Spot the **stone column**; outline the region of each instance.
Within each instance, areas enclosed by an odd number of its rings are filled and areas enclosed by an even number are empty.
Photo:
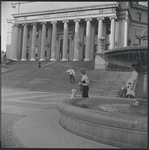
[[[111,29],[110,42],[110,49],[114,49],[115,47],[115,21],[116,17],[114,16],[115,17],[110,17],[111,23]]]
[[[116,22],[116,27],[115,31],[116,29],[115,34],[115,48],[118,48],[118,41],[119,35],[118,37],[119,33],[119,22]]]
[[[64,25],[64,29],[63,42],[63,56],[62,61],[68,61],[67,57],[67,53],[68,43],[67,44],[68,40],[68,23],[67,25],[68,21],[69,20],[65,20],[63,21]]]
[[[126,16],[126,18],[124,22],[124,47],[127,47],[128,45],[128,16]]]
[[[97,53],[101,53],[102,52],[101,49],[101,43],[100,39],[103,35],[103,22],[104,18],[97,18],[98,22],[98,31],[97,42],[98,46]]]
[[[31,25],[33,26],[32,37],[31,50],[31,57],[30,61],[35,61],[35,53],[36,39],[36,29],[37,31],[36,26],[38,24],[34,23]]]
[[[52,33],[52,40],[51,53],[51,57],[50,61],[56,61],[56,50],[57,36],[57,24],[56,26],[57,21],[53,21],[55,22],[50,22],[53,24]]]
[[[42,25],[42,31],[41,44],[41,54],[40,61],[45,61],[45,45],[46,31],[46,22],[41,23]]]
[[[86,44],[85,57],[84,61],[90,61],[90,36],[91,26],[91,22],[89,22],[93,19],[89,18],[84,20],[87,22],[86,31]]]
[[[74,56],[73,61],[78,61],[79,57],[79,48],[78,50],[79,46],[79,31],[80,25],[79,24],[80,20],[79,19],[75,19],[77,20],[74,20],[75,24],[75,33],[74,46]]]
[[[18,48],[18,28],[19,24],[14,24],[13,29],[13,35],[12,44],[13,56],[13,60],[16,61],[18,60],[17,56]]]
[[[52,27],[49,23],[48,25],[48,32],[47,45],[47,58],[45,59],[49,60],[51,56],[51,52],[49,51],[51,51],[51,47],[50,44],[51,46],[52,33]]]
[[[26,56],[27,42],[27,24],[23,24],[23,38],[22,51],[22,57],[21,61],[26,61]]]

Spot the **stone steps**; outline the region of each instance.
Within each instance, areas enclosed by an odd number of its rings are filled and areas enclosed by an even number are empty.
[[[93,93],[101,94],[107,96],[116,96],[118,90],[122,85],[123,81],[125,81],[129,78],[131,73],[126,72],[104,71],[100,71],[94,70],[92,69],[93,65],[93,62],[56,62],[52,64],[49,62],[43,62],[42,64],[43,68],[39,69],[38,68],[38,62],[14,62],[8,67],[13,67],[15,71],[7,73],[6,74],[2,76],[2,84],[6,86],[12,85],[10,86],[14,86],[18,88],[24,88],[32,90],[36,90],[55,91],[63,91],[70,92],[72,88],[76,88],[79,92],[79,87],[78,82],[80,82],[81,78],[80,72],[79,71],[81,67],[85,68],[90,79],[90,92],[95,92]],[[65,71],[70,68],[68,67],[70,66],[74,69],[76,73],[75,80],[76,84],[70,84],[69,81],[69,74]]]

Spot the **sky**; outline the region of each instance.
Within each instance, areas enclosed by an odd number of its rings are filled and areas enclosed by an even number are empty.
[[[1,29],[2,36],[1,38],[2,42],[1,40],[2,47],[1,45],[1,50],[6,51],[6,46],[7,32],[7,23],[6,19],[11,19],[12,18],[11,13],[12,15],[12,11],[11,2],[9,2],[5,1],[4,3],[4,0],[1,4],[2,10],[1,8],[2,14],[1,12],[2,16],[1,28],[2,30]]]
[[[1,47],[1,51],[4,50],[2,51],[6,51],[6,47],[7,33],[7,20],[5,19],[12,19],[12,16],[11,15],[13,12],[11,5],[12,2],[17,2],[15,1],[2,1],[1,4],[2,10],[1,8],[2,14],[1,12],[2,16],[1,28],[2,30],[1,29],[2,36],[1,41],[2,45]],[[148,3],[146,2],[140,2],[145,5],[146,4]],[[22,1],[16,1],[19,2],[24,2]]]

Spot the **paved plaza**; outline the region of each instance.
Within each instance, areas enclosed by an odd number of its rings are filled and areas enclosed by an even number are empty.
[[[62,100],[70,98],[70,94],[66,93],[43,92],[31,91],[15,89],[2,88],[2,144],[2,148],[116,148],[116,147],[96,142],[76,135],[62,128],[59,123],[60,113],[56,108],[56,104]]]

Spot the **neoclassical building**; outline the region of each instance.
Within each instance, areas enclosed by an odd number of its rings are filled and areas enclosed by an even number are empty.
[[[147,22],[148,14],[148,7],[141,5],[136,2],[27,2],[21,3],[11,3],[14,10],[12,15],[14,19],[8,19],[7,48],[7,58],[12,59],[16,61],[34,61],[38,60],[43,61],[88,61],[95,60],[96,66],[102,68],[105,64],[104,60],[99,56],[101,55],[96,55],[106,50],[111,49],[123,47],[132,46],[137,44],[141,44],[141,34],[148,26]],[[101,41],[102,37],[105,40]]]

